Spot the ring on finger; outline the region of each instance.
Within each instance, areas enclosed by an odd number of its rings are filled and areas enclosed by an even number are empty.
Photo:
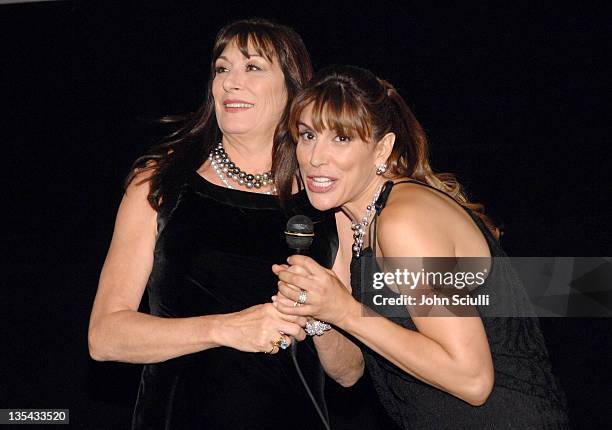
[[[313,319],[307,322],[304,330],[308,335],[312,336],[316,335],[317,336],[321,336],[326,331],[331,329],[331,325],[323,321]]]
[[[288,348],[290,344],[290,343],[287,336],[283,335],[285,334],[281,332],[281,337],[280,341],[279,346],[283,350]]]
[[[272,342],[273,347],[277,347],[281,349],[286,349],[289,345],[289,343],[287,339],[284,334],[281,333],[281,334],[280,338],[275,341]]]
[[[307,300],[307,293],[304,289],[300,290],[299,296],[297,302],[298,303],[301,305],[305,304]]]

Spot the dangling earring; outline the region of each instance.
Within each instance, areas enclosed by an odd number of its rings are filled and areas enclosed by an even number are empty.
[[[377,167],[376,173],[377,175],[381,175],[385,173],[387,169],[387,166],[384,162]]]

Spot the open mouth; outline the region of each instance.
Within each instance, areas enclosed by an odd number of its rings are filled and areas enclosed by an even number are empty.
[[[238,112],[247,110],[254,107],[255,106],[254,104],[242,101],[225,101],[224,104],[225,111],[230,112]]]
[[[323,193],[331,191],[335,186],[337,179],[335,178],[324,176],[307,176],[306,184],[309,190],[316,193]]]

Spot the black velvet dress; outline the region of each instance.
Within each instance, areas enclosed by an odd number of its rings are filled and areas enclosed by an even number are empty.
[[[477,307],[482,319],[492,355],[495,381],[493,389],[487,401],[482,406],[473,406],[408,374],[366,346],[362,345],[366,365],[382,404],[391,418],[403,429],[429,429],[433,430],[454,429],[569,429],[565,396],[557,379],[552,373],[546,346],[537,317],[486,317],[487,310],[483,307]],[[479,217],[466,208],[466,210],[487,240],[493,261],[489,275],[484,284],[478,287],[478,293],[490,295],[492,304],[498,299],[512,302],[517,314],[531,306],[525,300],[520,281],[507,260],[507,256]],[[353,294],[357,300],[371,303],[370,294],[381,292],[359,282],[362,278],[371,280],[374,271],[380,271],[375,261],[376,249],[367,247],[360,258],[353,257],[351,264],[351,282]],[[418,331],[408,312],[404,307],[404,315],[388,318],[405,328]],[[399,296],[388,290],[388,297]],[[389,195],[381,192],[382,200]],[[384,205],[384,201],[378,200],[378,204]]]
[[[280,209],[275,196],[229,189],[212,184],[193,171],[186,179],[174,204],[158,214],[158,234],[152,271],[147,287],[151,314],[169,318],[176,318],[236,312],[255,305],[270,302],[270,297],[277,292],[277,279],[271,270],[272,263],[284,263],[291,253],[285,242],[284,232],[288,216],[301,212],[311,216],[315,222],[316,237],[310,254],[324,266],[331,267],[337,248],[337,236],[333,217],[318,213],[309,208],[304,191],[294,197],[298,204],[286,214]],[[286,426],[295,429],[322,429],[320,420],[295,370],[288,349],[273,355],[243,352],[226,347],[219,347],[144,366],[132,423],[132,429],[268,429]],[[312,341],[309,337],[298,345],[298,360],[310,387],[326,414],[323,396],[324,375]]]

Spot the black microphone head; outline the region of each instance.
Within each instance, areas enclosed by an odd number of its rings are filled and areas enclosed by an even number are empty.
[[[288,220],[285,233],[287,245],[291,248],[298,251],[303,251],[308,249],[312,243],[314,238],[314,225],[311,219],[304,215],[295,215]]]

